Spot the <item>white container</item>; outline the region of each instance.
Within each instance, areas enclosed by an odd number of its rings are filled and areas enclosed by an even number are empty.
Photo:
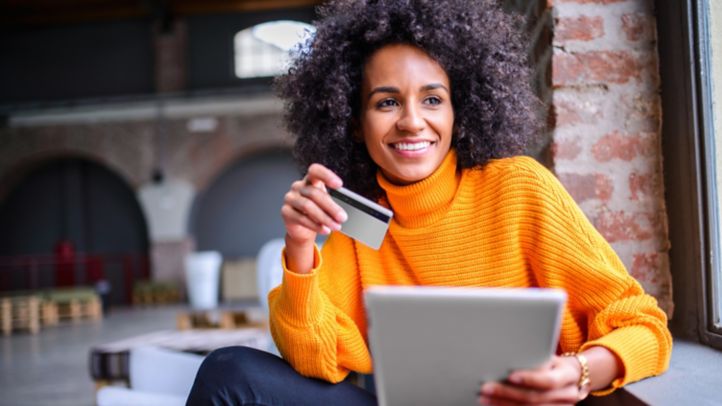
[[[191,307],[195,309],[215,309],[218,305],[218,301],[220,278],[220,268],[222,261],[222,257],[220,253],[215,251],[206,251],[189,254],[185,259],[186,285]]]

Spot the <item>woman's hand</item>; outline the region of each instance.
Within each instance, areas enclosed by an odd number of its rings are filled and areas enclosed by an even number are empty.
[[[572,405],[585,398],[588,394],[588,390],[583,391],[587,393],[580,393],[578,385],[582,372],[580,363],[573,357],[554,356],[551,360],[538,368],[530,370],[520,370],[512,372],[505,382],[488,382],[481,385],[480,404],[492,405]]]
[[[334,202],[326,191],[326,187],[337,188],[342,186],[342,180],[329,169],[319,164],[311,164],[304,179],[293,182],[290,189],[285,195],[281,213],[286,230],[286,251],[287,267],[295,272],[304,273],[310,272],[313,266],[313,246],[317,233],[328,234],[333,230],[339,230],[347,216],[343,209]]]

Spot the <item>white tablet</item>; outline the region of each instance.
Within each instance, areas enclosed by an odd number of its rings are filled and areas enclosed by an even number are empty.
[[[379,405],[476,405],[482,381],[505,379],[511,370],[535,367],[547,361],[554,353],[557,346],[561,317],[566,298],[565,291],[553,289],[448,288],[432,287],[403,287],[377,286],[365,290],[365,300],[369,322],[369,337],[374,366],[374,377]]]

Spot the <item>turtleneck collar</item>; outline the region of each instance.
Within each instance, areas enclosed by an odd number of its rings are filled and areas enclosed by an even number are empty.
[[[452,148],[434,173],[419,182],[403,186],[393,184],[382,175],[381,171],[377,171],[377,181],[381,188],[385,191],[388,202],[394,212],[394,217],[401,226],[407,228],[422,227],[433,223],[443,216],[454,197],[461,179],[461,175],[457,170],[457,162],[455,150]]]

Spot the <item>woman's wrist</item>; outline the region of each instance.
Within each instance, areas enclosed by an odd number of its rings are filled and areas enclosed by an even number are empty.
[[[574,353],[571,352],[562,354],[562,357],[567,358],[572,365],[578,370],[578,377],[576,383],[578,390],[578,397],[580,400],[586,398],[591,391],[591,384],[589,364],[586,356],[582,353]]]
[[[314,246],[315,244],[313,240],[307,241],[297,241],[290,238],[288,234],[285,235],[285,254],[286,266],[289,271],[301,274],[306,274],[311,272],[314,267]]]
[[[590,392],[596,391],[609,388],[612,384],[612,382],[621,376],[623,372],[623,368],[621,362],[613,352],[604,347],[598,346],[593,346],[580,353],[585,358],[588,369],[588,374],[589,382],[588,387]],[[580,364],[580,380],[583,373],[583,366]]]

